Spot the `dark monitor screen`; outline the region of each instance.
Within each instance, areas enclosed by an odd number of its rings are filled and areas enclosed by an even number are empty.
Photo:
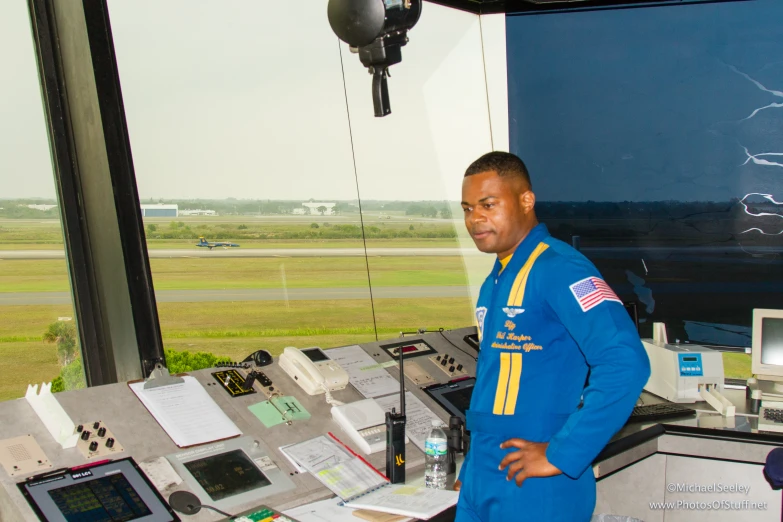
[[[761,336],[761,363],[764,364],[783,366],[783,319],[766,317],[762,319]]]
[[[473,390],[473,386],[468,388],[462,388],[447,392],[442,394],[442,397],[451,404],[464,415],[469,408]]]
[[[316,362],[325,361],[330,360],[328,356],[321,350],[317,348],[312,348],[306,349],[301,350],[311,361]]]
[[[122,473],[96,479],[88,482],[75,484],[47,492],[52,500],[65,518],[67,522],[123,522],[136,520],[152,513]]]
[[[156,522],[175,522],[180,520],[163,499],[132,458],[121,459],[74,468],[58,470],[29,478],[17,485],[20,490],[40,520],[50,522],[129,522],[133,521]]]
[[[270,485],[270,481],[258,468],[242,450],[235,450],[223,454],[210,456],[205,458],[184,463],[184,465],[208,495],[215,501]]]
[[[423,389],[426,393],[450,414],[458,416],[465,420],[466,416],[466,412],[469,408],[473,390],[476,379],[471,377],[448,382],[450,383],[432,385]]]

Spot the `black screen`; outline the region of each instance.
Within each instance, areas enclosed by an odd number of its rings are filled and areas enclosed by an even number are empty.
[[[324,352],[316,348],[311,349],[306,349],[301,351],[312,361],[315,362],[330,360],[324,353]]]
[[[272,484],[268,479],[254,464],[242,450],[235,450],[226,453],[184,463],[184,465],[210,497],[216,501]]]
[[[761,347],[761,362],[764,364],[777,365],[783,365],[783,319],[769,318],[762,318]]]
[[[450,403],[464,415],[469,408],[473,390],[473,386],[470,387],[457,389],[442,394],[442,398]]]
[[[68,522],[120,522],[133,521],[152,513],[129,482],[120,472],[109,476],[49,491],[49,495]]]

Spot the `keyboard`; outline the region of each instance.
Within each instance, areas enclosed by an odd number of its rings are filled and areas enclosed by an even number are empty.
[[[759,412],[758,425],[758,430],[762,431],[783,432],[783,409],[771,408],[762,406]]]
[[[636,406],[627,422],[627,423],[636,422],[646,422],[677,417],[692,415],[696,413],[694,409],[684,405],[675,403],[661,403],[655,404]]]
[[[233,519],[236,522],[296,522],[296,520],[281,514],[277,511],[266,506],[260,506]]]

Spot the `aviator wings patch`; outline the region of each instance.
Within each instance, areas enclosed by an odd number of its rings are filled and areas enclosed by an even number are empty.
[[[513,318],[520,314],[524,312],[525,310],[521,308],[512,308],[506,307],[502,309],[505,314],[510,318]]]

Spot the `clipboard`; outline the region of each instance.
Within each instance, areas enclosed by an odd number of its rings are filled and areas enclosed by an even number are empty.
[[[127,383],[130,389],[173,442],[180,448],[187,448],[229,439],[241,436],[242,432],[209,395],[203,385],[193,377],[187,374],[171,375],[165,367],[157,363],[155,368],[148,379],[131,381]]]

